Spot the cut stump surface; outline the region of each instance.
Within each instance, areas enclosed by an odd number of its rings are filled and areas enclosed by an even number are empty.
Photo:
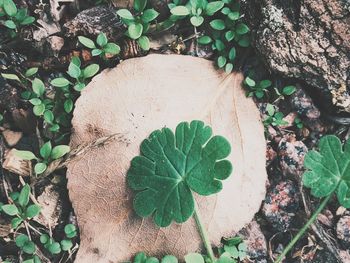
[[[216,70],[210,61],[188,56],[166,55],[150,55],[145,57],[126,60],[113,69],[102,72],[85,88],[77,102],[73,120],[72,146],[90,142],[100,137],[117,133],[121,135],[116,140],[106,146],[92,150],[80,159],[68,165],[68,183],[69,193],[77,218],[80,229],[81,245],[75,261],[79,263],[98,262],[120,262],[130,260],[138,251],[144,251],[150,255],[157,256],[172,254],[181,258],[187,253],[201,250],[202,244],[194,221],[191,217],[185,224],[174,224],[166,228],[157,228],[151,218],[142,219],[135,214],[132,208],[133,194],[127,186],[125,178],[131,159],[139,153],[140,144],[152,131],[166,126],[174,130],[179,122],[197,119],[202,120],[213,128],[213,133],[228,138],[233,150],[228,158],[233,164],[234,172],[223,184],[223,189],[219,194],[206,197],[196,197],[200,211],[208,230],[213,244],[218,245],[222,236],[231,236],[252,220],[254,214],[258,211],[265,194],[265,182],[267,178],[265,167],[265,143],[263,126],[257,109],[253,101],[246,97],[241,85],[243,77],[240,73],[228,74]]]

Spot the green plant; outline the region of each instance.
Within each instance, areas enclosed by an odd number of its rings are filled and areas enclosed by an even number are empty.
[[[25,160],[36,160],[37,163],[35,164],[34,169],[36,176],[45,172],[49,164],[49,163],[62,157],[67,154],[70,150],[70,147],[66,145],[58,145],[52,148],[52,145],[50,141],[47,141],[40,149],[40,157],[38,157],[33,153],[30,151],[24,151],[16,150],[16,155],[21,158]]]
[[[301,129],[305,126],[304,125],[301,119],[297,117],[298,118],[295,118],[294,122],[295,126],[299,129]]]
[[[296,243],[304,234],[311,225],[317,218],[320,212],[325,208],[332,196],[336,195],[340,205],[346,208],[350,208],[350,140],[347,140],[343,146],[338,137],[332,135],[328,135],[321,138],[318,147],[320,151],[312,150],[305,155],[304,165],[307,170],[304,173],[302,179],[303,185],[311,189],[311,194],[317,198],[324,198],[319,206],[307,222],[282,252],[275,262],[276,263],[280,263],[283,259]]]
[[[268,103],[266,107],[266,110],[267,116],[263,121],[264,126],[267,127],[271,125],[276,127],[288,124],[288,122],[284,120],[283,121],[284,116],[282,112],[277,112],[275,106],[269,103]]]
[[[247,96],[250,97],[254,96],[259,99],[263,98],[269,87],[270,88],[272,84],[273,83],[269,80],[262,80],[257,83],[256,82],[256,81],[251,78],[247,76],[244,81],[244,85],[247,89],[248,87]]]
[[[0,114],[0,124],[1,124],[4,118],[2,114]]]
[[[13,0],[0,0],[0,18],[2,17],[6,19],[4,21],[0,19],[0,24],[1,24],[6,27],[10,30],[10,36],[13,37],[17,34],[16,33],[21,26],[23,26],[31,24],[35,21],[34,17],[28,15],[28,12],[26,8],[17,9],[17,7]]]
[[[118,44],[108,42],[108,40],[105,34],[101,32],[98,36],[96,40],[96,42],[98,47],[97,48],[94,42],[94,41],[86,37],[82,36],[78,36],[78,39],[81,44],[88,48],[93,50],[91,52],[92,56],[99,56],[105,59],[109,57],[114,56],[120,53],[120,48]]]
[[[232,238],[226,239],[223,240],[224,246],[219,250],[221,257],[223,257],[230,258],[235,260],[234,262],[239,259],[241,261],[242,261],[247,257],[246,253],[247,249],[247,245],[244,242],[241,237],[237,236]]]
[[[198,209],[193,196],[193,192],[202,195],[209,195],[217,193],[222,189],[222,180],[226,179],[232,172],[232,164],[225,158],[230,154],[231,148],[229,142],[222,136],[212,136],[212,129],[200,121],[192,121],[191,123],[183,122],[176,126],[175,135],[168,127],[152,132],[150,136],[141,143],[141,155],[133,158],[127,174],[127,183],[136,193],[133,203],[134,210],[141,217],[153,216],[154,221],[158,226],[163,227],[170,225],[172,221],[183,223],[193,215],[210,259],[214,262],[215,258],[210,243],[208,235],[201,221]]]
[[[116,12],[121,17],[122,21],[129,28],[125,34],[130,38],[137,41],[139,45],[143,50],[148,51],[150,48],[150,43],[149,39],[146,35],[149,31],[151,22],[155,20],[158,17],[159,13],[155,10],[153,8],[149,9],[145,9],[147,5],[147,0],[135,0],[133,6],[135,12],[135,16],[127,9],[121,9]]]
[[[181,0],[174,0],[174,2],[169,4],[170,11],[175,19],[182,19],[186,17],[190,17],[190,22],[194,27],[198,27],[202,25],[204,21],[204,16],[212,16],[224,6],[224,2],[218,1],[209,2],[206,0],[192,0],[188,1],[186,5],[179,5]]]

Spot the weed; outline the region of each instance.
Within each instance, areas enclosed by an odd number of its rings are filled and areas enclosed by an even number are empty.
[[[120,52],[120,48],[118,44],[108,42],[108,40],[105,33],[100,33],[97,38],[96,40],[97,46],[95,45],[94,41],[88,38],[83,36],[79,36],[78,39],[81,44],[88,48],[93,50],[91,52],[92,56],[99,56],[104,59],[106,59],[114,56],[119,54]]]

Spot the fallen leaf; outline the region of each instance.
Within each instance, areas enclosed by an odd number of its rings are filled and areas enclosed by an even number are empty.
[[[97,138],[116,133],[123,136],[106,146],[92,150],[80,159],[68,165],[68,185],[70,198],[77,216],[81,238],[80,248],[75,262],[120,262],[130,260],[138,251],[143,251],[152,256],[172,254],[181,258],[189,252],[197,252],[203,247],[193,218],[182,224],[173,223],[167,228],[158,228],[151,218],[142,219],[136,215],[132,208],[133,192],[127,187],[125,177],[132,158],[139,155],[141,142],[153,131],[166,126],[173,130],[179,122],[197,119],[212,127],[214,135],[223,135],[231,144],[232,150],[227,159],[231,162],[234,168],[233,174],[223,183],[223,189],[220,193],[206,197],[195,196],[205,224],[209,232],[213,245],[218,245],[222,236],[230,236],[249,223],[258,210],[265,195],[265,184],[267,177],[265,167],[265,144],[264,131],[257,108],[252,100],[246,97],[241,85],[243,78],[242,73],[228,74],[216,70],[210,61],[188,56],[166,55],[150,55],[145,57],[126,60],[114,69],[106,70],[95,78],[83,91],[76,104],[73,121],[72,147],[93,141]]]

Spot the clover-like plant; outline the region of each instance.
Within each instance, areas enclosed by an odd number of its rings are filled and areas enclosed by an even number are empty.
[[[350,140],[347,140],[343,146],[339,138],[333,135],[328,135],[320,139],[319,146],[319,151],[313,150],[309,151],[305,156],[304,165],[307,170],[304,172],[302,180],[304,186],[310,188],[313,196],[317,198],[324,198],[319,206],[307,222],[287,246],[274,263],[280,263],[287,254],[317,218],[319,214],[326,206],[331,198],[335,195],[342,206],[346,208],[350,208]]]
[[[120,46],[114,43],[108,42],[107,36],[102,31],[97,37],[96,41],[97,45],[98,46],[96,46],[94,41],[84,36],[78,36],[78,39],[81,44],[88,48],[92,50],[91,52],[92,56],[99,56],[104,59],[106,59],[114,56],[120,53]]]
[[[14,0],[0,0],[0,18],[5,18],[5,20],[0,20],[0,25],[2,25],[6,27],[10,30],[10,36],[12,37],[16,36],[16,33],[21,26],[23,26],[31,24],[35,21],[34,17],[28,15],[28,10],[25,8],[18,9],[16,5],[13,1]]]
[[[288,122],[284,120],[284,116],[282,112],[276,111],[276,107],[273,105],[269,103],[268,103],[266,107],[266,110],[267,116],[263,121],[264,126],[265,128],[271,125],[276,127],[288,124]]]
[[[193,193],[206,196],[217,193],[222,189],[222,180],[228,178],[232,171],[232,165],[226,158],[230,153],[231,147],[228,141],[222,136],[212,136],[212,129],[201,121],[194,120],[190,123],[184,122],[177,125],[175,134],[168,127],[152,132],[150,136],[141,143],[141,155],[134,157],[127,173],[127,183],[136,193],[133,203],[135,212],[142,217],[153,216],[155,224],[161,227],[169,226],[172,222],[182,223],[194,216],[209,257],[214,261],[214,256],[207,233],[201,221]]]
[[[150,48],[150,43],[149,39],[146,35],[149,31],[152,20],[153,21],[158,17],[159,13],[152,8],[148,9],[145,9],[147,5],[147,0],[135,0],[133,6],[135,12],[135,16],[127,9],[121,9],[117,11],[117,15],[121,17],[122,21],[128,28],[127,32],[125,34],[130,38],[137,41],[142,50],[148,51]]]
[[[254,96],[259,99],[263,98],[265,94],[271,86],[272,84],[273,83],[269,80],[262,80],[257,83],[257,82],[248,76],[247,76],[244,81],[244,84],[247,89],[248,89],[247,94],[248,97],[250,97]]]

